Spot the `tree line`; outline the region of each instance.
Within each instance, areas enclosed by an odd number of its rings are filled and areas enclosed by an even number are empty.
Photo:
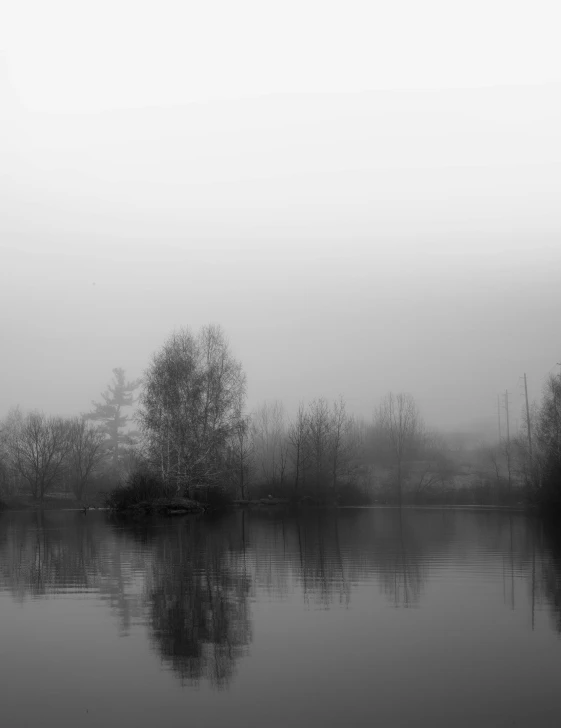
[[[335,502],[353,494],[359,497],[369,442],[376,436],[378,450],[398,469],[397,490],[400,502],[407,461],[429,452],[434,441],[433,433],[427,431],[413,397],[407,394],[389,395],[382,402],[372,425],[368,426],[350,414],[342,397],[332,402],[319,397],[307,403],[301,402],[294,416],[289,418],[279,401],[265,403],[250,414],[245,409],[246,381],[241,364],[233,355],[223,331],[218,326],[205,326],[197,335],[185,328],[173,333],[154,356],[144,375],[137,418],[142,442],[141,452],[146,465],[172,492],[193,494],[198,488],[220,487],[241,500],[268,495],[307,497]]]
[[[22,488],[28,491],[34,500],[43,501],[45,496],[66,480],[71,484],[72,491],[78,500],[82,500],[93,475],[98,469],[105,456],[105,434],[82,417],[66,418],[46,415],[36,411],[24,415],[16,409],[4,421],[1,433],[1,454],[0,475],[4,491],[13,494],[19,492]]]
[[[26,491],[33,500],[42,502],[46,496],[54,491],[70,490],[79,502],[87,497],[93,481],[103,475],[115,478],[127,461],[134,460],[137,441],[134,435],[127,432],[129,417],[123,410],[133,404],[133,392],[140,386],[140,381],[126,382],[124,369],[115,368],[113,381],[102,395],[102,401],[93,403],[94,407],[91,412],[75,417],[51,416],[37,410],[25,414],[18,408],[12,410],[0,424],[0,493],[10,497]]]
[[[495,450],[494,465],[498,474],[502,463],[509,486],[514,476],[523,484],[525,494],[529,501],[549,508],[559,509],[561,505],[561,373],[557,375],[550,374],[545,382],[540,403],[534,403],[533,407],[528,409],[526,417],[526,433],[517,435],[512,438],[501,438]]]
[[[349,414],[343,397],[331,402],[322,397],[301,404],[290,418],[280,401],[267,402],[249,414],[246,409],[246,378],[241,364],[235,357],[220,326],[210,325],[195,333],[186,328],[173,332],[153,356],[141,379],[127,381],[123,368],[113,370],[113,381],[90,412],[74,419],[13,411],[0,423],[0,483],[5,494],[24,489],[39,502],[66,482],[78,500],[84,500],[93,481],[103,479],[115,486],[137,471],[149,476],[163,492],[193,496],[202,491],[220,491],[242,500],[270,495],[314,499],[323,502],[363,503],[376,496],[397,504],[442,496],[452,479],[454,466],[444,437],[426,427],[414,398],[408,393],[386,394],[368,423]],[[522,496],[535,503],[561,503],[561,376],[550,376],[540,405],[535,405],[532,415],[533,443],[516,437],[486,449],[488,480],[495,475],[497,493],[505,493],[506,502]],[[129,414],[133,404],[138,405],[134,419]]]

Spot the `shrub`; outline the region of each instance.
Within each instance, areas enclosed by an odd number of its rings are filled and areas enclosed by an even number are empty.
[[[212,509],[218,509],[228,507],[233,501],[233,496],[231,490],[225,486],[215,485],[213,486],[198,486],[191,488],[189,492],[192,499],[208,506]]]
[[[106,506],[112,509],[119,510],[123,510],[134,506],[140,503],[176,495],[175,489],[171,488],[165,484],[161,478],[153,473],[145,470],[132,472],[128,477],[124,486],[118,487],[107,496],[106,502]]]

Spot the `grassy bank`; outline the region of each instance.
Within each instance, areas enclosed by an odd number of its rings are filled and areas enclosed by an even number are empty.
[[[24,494],[0,497],[0,510],[61,509],[78,509],[86,507],[104,507],[116,513],[161,514],[199,513],[237,507],[283,506],[298,507],[350,507],[354,506],[399,505],[396,488],[389,484],[379,487],[367,487],[356,482],[341,483],[336,486],[301,486],[296,488],[293,483],[254,484],[244,492],[243,496],[231,486],[210,485],[195,485],[178,492],[177,487],[165,483],[156,475],[145,469],[131,474],[124,485],[115,486],[108,492],[96,492],[83,501],[78,501],[69,493],[52,493],[39,502]],[[418,490],[404,489],[401,500],[403,506],[451,506],[522,507],[529,505],[525,490],[521,487],[498,487],[489,481],[468,486],[456,487],[440,484]]]
[[[235,507],[268,506],[286,506],[347,507],[351,506],[396,505],[459,506],[520,507],[526,503],[525,493],[522,487],[499,487],[488,481],[461,487],[454,487],[441,483],[420,489],[404,489],[400,499],[394,484],[386,484],[382,487],[367,487],[355,481],[335,484],[308,484],[295,487],[294,483],[285,482],[253,484],[243,494],[228,485],[192,485],[181,491],[162,480],[157,474],[146,469],[133,472],[124,485],[113,490],[106,499],[106,505],[110,510],[118,512],[200,512]]]
[[[103,505],[103,501],[99,500],[94,502],[82,502],[78,501],[70,494],[59,494],[47,495],[41,500],[37,500],[25,494],[19,494],[14,496],[0,498],[0,510],[51,510],[80,509],[87,507],[99,507]]]

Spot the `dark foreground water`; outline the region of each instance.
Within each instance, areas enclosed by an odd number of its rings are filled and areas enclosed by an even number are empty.
[[[522,514],[491,511],[362,509],[284,513],[273,510],[231,513],[219,518],[184,517],[138,524],[111,522],[104,513],[5,513],[0,516],[0,723],[11,728],[102,726],[235,728],[392,726],[493,726],[561,727],[561,551],[556,529]]]

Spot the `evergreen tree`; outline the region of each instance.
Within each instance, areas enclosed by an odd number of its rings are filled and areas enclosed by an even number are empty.
[[[126,428],[129,421],[129,415],[124,413],[124,409],[134,404],[134,391],[141,385],[141,380],[126,381],[124,368],[114,368],[113,373],[114,377],[107,390],[101,394],[103,402],[92,402],[95,408],[87,417],[92,420],[102,422],[101,430],[108,436],[107,446],[111,454],[111,459],[114,467],[118,469],[121,446],[135,444],[131,433],[127,433]]]

